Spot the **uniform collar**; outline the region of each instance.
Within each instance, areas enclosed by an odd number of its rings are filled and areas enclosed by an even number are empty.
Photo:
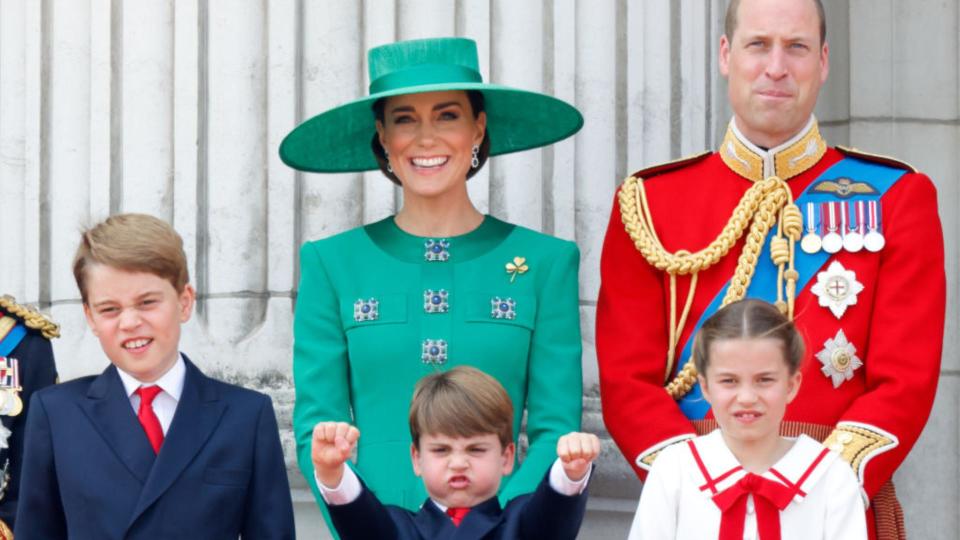
[[[444,249],[450,255],[446,264],[463,262],[475,258],[488,252],[502,242],[515,227],[487,214],[480,225],[475,229],[465,234],[451,237],[423,237],[410,234],[397,227],[393,216],[363,227],[367,234],[374,243],[383,250],[396,258],[408,263],[419,263],[436,264],[436,261],[430,262],[425,257],[428,242],[444,242]]]
[[[779,146],[765,150],[750,142],[740,131],[736,125],[735,119],[731,120],[719,151],[721,158],[731,170],[752,181],[761,181],[774,175],[786,181],[806,171],[818,163],[826,151],[827,146],[819,131],[816,119],[811,115],[806,127],[793,137]]]

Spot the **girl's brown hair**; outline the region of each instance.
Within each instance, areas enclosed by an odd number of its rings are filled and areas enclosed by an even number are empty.
[[[695,365],[699,373],[705,377],[710,361],[709,353],[712,344],[717,341],[732,339],[774,339],[780,342],[789,371],[791,375],[797,372],[804,355],[805,347],[803,340],[793,323],[773,305],[764,301],[752,299],[744,299],[727,305],[708,318],[696,335],[693,351]]]

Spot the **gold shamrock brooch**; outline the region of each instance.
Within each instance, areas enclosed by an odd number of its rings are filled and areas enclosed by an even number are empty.
[[[518,256],[514,258],[512,262],[509,262],[505,264],[506,271],[511,277],[510,282],[513,282],[518,274],[523,274],[527,272],[529,268],[525,263],[526,259]]]

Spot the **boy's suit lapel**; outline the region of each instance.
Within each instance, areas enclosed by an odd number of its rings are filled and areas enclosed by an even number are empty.
[[[214,431],[226,407],[220,397],[216,387],[183,355],[186,368],[183,390],[168,432],[141,494],[134,512],[130,519],[128,527],[154,502],[170,487],[205,444]]]
[[[422,538],[441,539],[446,539],[451,538],[456,529],[449,517],[436,506],[432,501],[428,499],[414,517],[414,523]]]
[[[502,511],[496,496],[490,499],[473,507],[469,513],[465,516],[459,527],[456,527],[456,534],[452,537],[455,539],[478,539],[483,538],[500,523]]]
[[[115,367],[111,365],[92,382],[87,392],[87,399],[80,403],[81,408],[117,457],[141,483],[145,484],[155,460],[155,455],[145,434],[132,408],[128,397]]]

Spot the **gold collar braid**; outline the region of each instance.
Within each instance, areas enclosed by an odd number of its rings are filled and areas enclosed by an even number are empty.
[[[743,298],[752,279],[765,238],[776,221],[779,229],[771,242],[771,257],[778,268],[777,307],[792,320],[798,275],[794,267],[795,244],[802,234],[802,216],[785,181],[775,176],[754,184],[745,193],[718,237],[706,247],[693,253],[682,250],[670,254],[662,245],[654,227],[642,180],[631,176],[624,183],[618,195],[618,200],[625,229],[647,262],[670,276],[670,331],[665,381],[673,370],[677,345],[690,310],[699,272],[715,264],[732,249],[749,225],[746,242],[720,307]],[[666,384],[665,389],[675,400],[683,397],[696,384],[697,372],[692,355],[676,377]],[[679,322],[677,320],[676,275],[691,275],[691,283]]]
[[[59,326],[46,316],[34,309],[20,305],[16,302],[14,298],[8,295],[0,296],[0,309],[22,319],[27,327],[34,330],[39,330],[45,338],[50,339],[60,337]]]
[[[761,181],[771,176],[776,176],[784,180],[788,180],[808,170],[817,164],[826,152],[827,146],[819,131],[816,119],[812,115],[805,128],[793,138],[774,148],[765,150],[752,143],[737,129],[735,120],[731,120],[718,152],[726,166],[743,177],[754,182]]]

